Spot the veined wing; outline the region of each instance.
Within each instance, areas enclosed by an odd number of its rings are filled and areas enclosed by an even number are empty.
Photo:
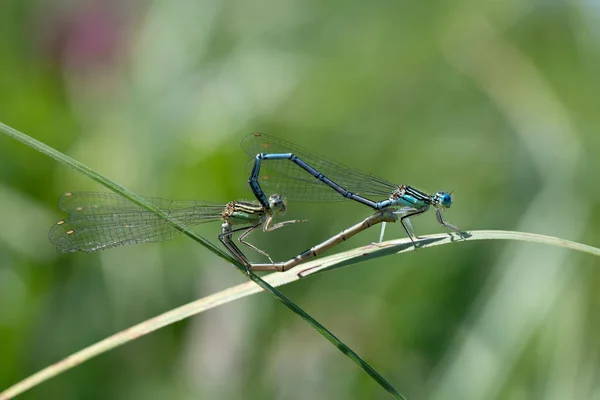
[[[399,186],[388,182],[373,175],[352,169],[334,161],[327,157],[319,155],[288,142],[269,135],[258,133],[253,133],[246,136],[242,142],[242,147],[248,155],[254,160],[259,153],[292,153],[318,171],[348,191],[376,201],[387,199]],[[306,171],[288,159],[283,160],[263,160],[259,174],[259,183],[265,193],[280,193],[291,199],[301,201],[324,202],[341,201],[345,198],[324,183],[316,179]],[[249,164],[254,166],[254,161]]]
[[[59,200],[59,208],[68,213],[68,217],[54,225],[49,232],[49,240],[56,245],[58,251],[63,253],[80,251],[91,252],[118,246],[139,243],[165,241],[182,233],[166,220],[114,193],[82,192],[64,194]],[[178,221],[182,226],[189,227],[206,222],[220,220],[225,205],[195,201],[177,201],[155,198],[147,198],[147,200],[168,214],[170,219]]]

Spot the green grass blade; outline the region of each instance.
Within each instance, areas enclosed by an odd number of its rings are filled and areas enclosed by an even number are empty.
[[[204,238],[169,218],[167,214],[139,196],[94,171],[90,168],[74,159],[27,135],[15,129],[0,122],[0,131],[13,138],[69,167],[78,171],[104,186],[128,199],[143,208],[148,210],[170,222],[173,226],[217,255],[233,264],[243,273],[270,295],[282,303],[306,322],[323,336],[360,367],[381,386],[395,397],[401,399],[405,399],[402,394],[365,361],[321,324],[277,290],[253,273],[247,274],[243,265]],[[22,387],[21,391],[17,392],[10,389],[0,394],[0,400],[11,398],[15,395],[36,385],[67,369],[64,369],[37,381],[31,380],[36,374],[20,383],[28,382],[28,385]],[[101,354],[97,353],[90,356]]]
[[[246,282],[211,295],[164,313],[109,337],[62,360],[42,370],[8,389],[0,395],[0,400],[11,398],[57,375],[98,355],[127,343],[161,328],[221,305],[261,292],[260,288],[250,282]],[[341,253],[308,262],[282,273],[276,272],[264,277],[265,282],[276,287],[294,282],[304,277],[369,260],[415,250],[410,239],[405,238],[357,248]],[[419,249],[454,243],[463,243],[476,240],[511,240],[556,246],[593,255],[600,256],[600,249],[598,248],[554,237],[521,232],[501,231],[474,231],[465,233],[466,241],[452,235],[440,234],[423,236],[417,242]]]
[[[596,256],[600,256],[600,248],[587,245],[555,237],[530,233],[510,231],[486,230],[463,232],[464,238],[461,238],[454,234],[438,234],[421,236],[416,242],[418,250],[453,243],[465,243],[469,241],[492,240],[509,240],[555,246]],[[416,250],[409,238],[403,238],[357,248],[349,251],[301,265],[293,269],[299,278],[336,269],[393,254],[397,254]]]

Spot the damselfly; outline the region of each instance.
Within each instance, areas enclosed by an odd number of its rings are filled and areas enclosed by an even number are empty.
[[[181,233],[172,223],[115,193],[83,192],[65,193],[59,200],[59,208],[69,214],[67,218],[58,222],[50,229],[49,240],[56,245],[58,251],[64,253],[81,251],[92,252],[118,246],[149,242],[160,242],[173,238]],[[157,198],[145,198],[152,204],[166,213],[169,219],[181,227],[189,228],[202,223],[222,220],[222,231],[218,238],[232,255],[246,266],[250,266],[250,262],[231,239],[233,233],[240,231],[239,241],[273,261],[268,254],[245,240],[250,233],[261,226],[264,231],[270,231],[301,221],[291,220],[274,223],[274,217],[281,215],[286,211],[286,205],[281,196],[274,194],[267,199],[268,208],[253,202],[233,201],[224,205],[199,201],[176,201]],[[255,270],[266,270],[266,266]],[[242,226],[234,230],[233,226]]]
[[[287,198],[302,201],[337,201],[345,199],[353,200],[377,210],[381,210],[391,207],[401,207],[397,212],[401,214],[400,222],[411,240],[416,237],[409,218],[417,216],[427,211],[432,205],[435,209],[438,222],[446,228],[460,235],[461,229],[443,220],[442,211],[451,207],[452,201],[451,194],[440,191],[432,195],[407,185],[396,185],[370,174],[358,171],[342,165],[326,157],[316,154],[275,137],[259,133],[252,133],[243,139],[242,146],[248,155],[255,160],[249,179],[250,186],[254,194],[263,207],[268,208],[268,199],[261,186],[278,193],[284,194]],[[371,199],[384,197],[383,201]]]

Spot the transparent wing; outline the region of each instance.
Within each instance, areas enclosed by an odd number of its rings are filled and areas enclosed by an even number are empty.
[[[387,199],[398,186],[383,180],[373,175],[352,169],[323,156],[316,154],[275,137],[260,133],[253,133],[246,136],[242,142],[242,147],[252,160],[249,164],[250,170],[254,164],[254,159],[258,153],[293,153],[312,167],[348,191],[376,201]],[[259,183],[265,193],[277,193],[284,194],[287,198],[300,201],[323,202],[343,201],[345,199],[331,188],[311,175],[294,163],[287,160],[264,160],[261,164],[261,169],[259,175]]]
[[[75,192],[63,195],[59,200],[59,208],[68,213],[68,217],[54,225],[49,232],[49,240],[56,245],[58,251],[63,253],[80,251],[91,252],[124,245],[148,242],[157,242],[170,239],[182,233],[165,220],[140,207],[117,194],[111,193],[83,192]],[[169,214],[170,218],[176,220],[184,226],[189,227],[206,222],[220,220],[225,206],[217,204],[195,201],[175,201],[157,198],[145,198],[150,202],[162,210]]]

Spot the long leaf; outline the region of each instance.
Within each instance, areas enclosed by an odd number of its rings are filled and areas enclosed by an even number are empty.
[[[227,303],[261,292],[260,288],[248,282],[221,291],[159,315],[111,336],[84,349],[44,369],[16,384],[0,394],[0,399],[9,399],[29,389],[98,355],[120,346],[176,322]],[[282,273],[276,272],[264,277],[264,280],[273,286],[288,284],[309,276],[369,260],[415,250],[410,240],[406,238],[357,248],[303,264]],[[481,240],[512,240],[549,245],[600,256],[600,249],[574,242],[552,237],[527,233],[506,231],[473,231],[465,234],[466,241]],[[416,243],[419,249],[465,241],[455,236],[444,234],[422,236]]]

